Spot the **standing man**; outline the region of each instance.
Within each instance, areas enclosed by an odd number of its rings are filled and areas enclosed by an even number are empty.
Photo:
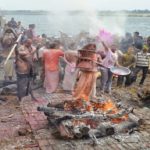
[[[16,32],[18,35],[24,31],[24,29],[21,23],[21,21],[18,21],[17,25]]]
[[[33,56],[35,52],[35,48],[33,48],[31,44],[32,44],[32,42],[29,38],[25,43],[16,50],[16,66],[17,82],[17,86],[18,98],[20,101],[23,97],[29,95],[27,94],[31,94],[32,99],[35,99],[32,92],[31,87],[31,81],[33,74]]]
[[[128,68],[132,71],[134,66],[135,66],[136,60],[134,53],[134,47],[130,46],[128,49],[128,50],[125,54],[124,53],[120,62],[123,67],[127,67]],[[126,87],[130,85],[131,83],[131,74],[124,76],[120,76],[118,77],[117,86],[122,87],[124,81],[124,77],[126,80],[125,81],[125,85]]]
[[[64,60],[66,63],[65,72],[62,86],[64,90],[69,91],[71,91],[73,94],[74,87],[76,80],[78,72],[77,68],[76,67],[77,60],[78,56],[77,58],[78,54],[77,51],[67,51],[66,53],[65,51]]]
[[[150,52],[150,35],[147,39],[148,52],[149,54]]]
[[[104,42],[102,42],[103,45],[105,49],[105,57],[102,61],[102,66],[104,66],[100,68],[101,74],[101,91],[102,93],[106,92],[110,94],[111,94],[112,79],[113,75],[111,71],[110,72],[110,68],[114,67],[115,66],[120,66],[118,62],[118,59],[117,48],[115,44],[111,45],[111,47],[109,48],[106,46]]]
[[[14,18],[10,18],[12,19],[8,22],[8,26],[14,29],[17,28],[17,23]]]
[[[142,73],[142,77],[141,80],[139,84],[142,85],[143,85],[144,82],[146,78],[148,72],[149,64],[150,57],[150,53],[148,53],[148,47],[145,45],[144,44],[142,51],[137,53],[136,58],[136,67],[133,73],[132,80],[132,82],[136,81],[137,75],[141,70],[143,74]]]
[[[59,83],[59,58],[62,56],[64,56],[64,52],[60,49],[57,49],[57,45],[56,43],[52,43],[50,46],[50,47],[51,48],[46,51],[44,51],[43,56],[44,72],[45,77],[44,82],[44,86],[46,90],[47,91],[45,92],[50,94],[56,91],[57,88]]]
[[[36,39],[35,26],[35,24],[30,24],[28,30],[27,29],[25,33],[27,37],[28,38],[33,40]]]
[[[93,111],[93,109],[90,103],[90,98],[96,98],[96,78],[97,66],[95,62],[99,61],[96,53],[96,45],[92,43],[90,43],[83,47],[82,50],[79,50],[79,55],[80,57],[78,59],[77,68],[81,69],[80,70],[80,76],[76,86],[74,90],[73,96],[76,101],[78,102],[78,106],[81,108],[82,108],[86,107],[84,108],[88,111]]]
[[[143,45],[144,41],[142,36],[140,36],[139,32],[134,32],[133,41],[133,43],[136,49],[141,50],[142,50]]]

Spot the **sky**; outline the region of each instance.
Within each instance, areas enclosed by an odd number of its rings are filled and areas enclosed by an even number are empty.
[[[149,9],[150,7],[150,0],[0,0],[0,9],[3,10],[47,10],[56,11],[75,10],[127,10],[142,9],[140,10]]]

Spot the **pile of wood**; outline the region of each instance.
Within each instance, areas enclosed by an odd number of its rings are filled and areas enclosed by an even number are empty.
[[[75,139],[75,138],[79,139],[86,138],[90,138],[94,139],[106,136],[112,135],[116,133],[127,132],[130,130],[135,128],[142,124],[142,120],[134,115],[133,110],[133,108],[125,108],[121,106],[119,104],[115,106],[120,107],[120,110],[115,114],[110,113],[111,111],[112,110],[105,112],[100,111],[88,112],[82,112],[78,110],[67,110],[69,111],[64,110],[64,106],[66,102],[62,102],[64,103],[47,104],[49,105],[45,107],[37,107],[38,111],[42,111],[46,115],[49,122],[49,125],[54,127],[55,129],[55,135],[60,138],[67,139]],[[126,120],[122,120],[123,116],[128,116]],[[116,120],[118,121],[116,124]]]

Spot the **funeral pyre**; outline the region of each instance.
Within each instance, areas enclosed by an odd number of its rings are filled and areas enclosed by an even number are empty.
[[[89,138],[87,137],[94,139],[98,138],[115,134],[124,133],[126,133],[132,130],[142,124],[142,119],[141,119],[134,115],[133,108],[131,107],[122,105],[120,102],[115,104],[112,100],[105,96],[104,98],[104,96],[98,100],[88,102],[83,99],[82,101],[77,101],[73,100],[65,101],[59,103],[57,102],[53,102],[48,104],[47,107],[38,107],[38,111],[43,111],[45,115],[46,115],[49,122],[49,125],[54,127],[56,130],[55,135],[62,138],[67,139],[73,139],[77,138],[80,139],[85,138]]]
[[[46,115],[50,125],[53,125],[56,129],[59,137],[62,137],[66,139],[70,139],[79,138],[79,139],[87,137],[94,139],[105,136],[112,135],[116,133],[123,132],[127,132],[139,126],[143,121],[137,117],[133,113],[133,108],[131,107],[124,106],[120,103],[115,104],[111,99],[103,95],[98,99],[95,100],[91,99],[89,94],[92,88],[91,84],[93,83],[95,74],[96,67],[97,61],[96,63],[94,59],[95,53],[95,45],[90,44],[86,48],[78,51],[78,60],[77,67],[83,72],[84,78],[80,77],[78,82],[79,88],[75,88],[75,93],[77,94],[73,94],[72,100],[68,101],[63,100],[63,102],[55,103],[49,103],[47,107],[38,107],[38,111],[43,111],[45,115]],[[81,81],[84,80],[86,84]],[[89,48],[90,46],[90,50],[86,50]]]

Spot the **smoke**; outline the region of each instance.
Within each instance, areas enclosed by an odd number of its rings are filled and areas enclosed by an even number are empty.
[[[68,6],[72,6],[72,5],[76,8],[77,8],[83,12],[79,14],[72,14],[65,12],[54,12],[53,10],[53,15],[50,15],[48,16],[49,22],[51,25],[50,29],[51,28],[53,32],[55,31],[54,35],[55,34],[57,34],[59,30],[68,34],[77,34],[83,30],[88,32],[92,35],[96,36],[99,32],[99,31],[104,29],[113,34],[123,35],[125,32],[125,28],[126,18],[127,18],[126,14],[116,14],[109,16],[108,16],[104,14],[99,14],[99,12],[93,8],[95,7],[91,5],[90,0],[68,0],[67,3]]]
[[[89,32],[94,35],[98,34],[99,30],[103,30],[103,29],[107,30],[113,34],[116,34],[123,35],[125,31],[125,25],[127,17],[128,16],[124,13],[111,15],[112,16],[102,16],[102,15],[98,13],[98,11],[94,9],[94,5],[95,4],[91,5],[90,0],[76,0],[74,4],[75,6],[79,6],[79,10],[80,9],[84,12],[86,17],[85,17],[88,22],[87,22],[89,25]],[[94,1],[93,2],[94,4]]]
[[[90,27],[89,32],[92,34],[97,34],[99,31],[104,29],[112,33],[113,34],[123,35],[125,32],[125,28],[126,18],[127,18],[125,14],[121,15],[117,14],[109,16],[101,16],[101,14],[97,14],[97,12],[93,12],[93,15],[90,16]]]

